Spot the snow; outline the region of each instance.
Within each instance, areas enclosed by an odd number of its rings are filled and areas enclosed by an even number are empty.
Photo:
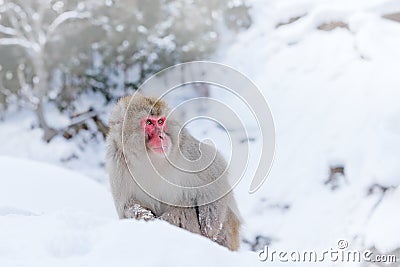
[[[23,159],[16,159],[2,156],[0,159],[0,167],[3,172],[0,189],[0,202],[3,208],[8,208],[8,214],[13,214],[11,209],[16,208],[20,211],[25,209],[26,213],[39,215],[54,212],[58,210],[68,209],[96,214],[105,214],[111,216],[115,215],[112,198],[108,194],[105,195],[106,190],[96,182],[80,174],[54,166],[38,162],[31,161]]]
[[[364,249],[374,247],[381,253],[390,253],[400,247],[399,230],[400,218],[398,214],[400,174],[400,88],[400,24],[383,18],[383,14],[400,11],[400,2],[395,0],[331,0],[327,1],[251,0],[253,25],[226,42],[215,60],[233,67],[250,77],[263,92],[273,113],[276,130],[276,154],[271,173],[259,191],[249,196],[248,189],[260,153],[261,141],[258,130],[248,123],[251,138],[248,171],[235,190],[239,208],[245,220],[241,251],[233,253],[205,239],[159,221],[153,222],[118,220],[113,207],[104,170],[104,143],[99,137],[80,143],[57,138],[48,144],[41,142],[41,131],[31,127],[34,120],[32,114],[21,112],[7,116],[0,124],[0,140],[6,140],[0,147],[0,164],[2,172],[0,179],[0,266],[38,265],[43,266],[101,266],[131,263],[135,266],[199,266],[250,266],[258,264],[256,253],[248,251],[258,235],[270,241],[271,249],[300,250],[308,249],[325,250],[335,246],[340,239],[348,240],[351,249]],[[210,122],[196,121],[189,125],[190,131],[202,141],[209,137],[228,159],[231,144],[222,130]],[[323,183],[328,179],[330,166],[344,165],[344,175],[338,175],[338,187],[335,191]],[[237,108],[244,117],[249,116],[235,98],[213,89],[212,95]],[[330,31],[317,30],[319,24],[342,20],[349,28],[337,28]],[[91,95],[82,100],[83,111],[89,104],[103,105],[97,96]],[[66,124],[53,112],[49,115],[56,126]],[[375,183],[388,190],[370,190]],[[242,136],[232,135],[232,142],[240,142]],[[300,17],[297,21],[277,27],[295,17]]]
[[[366,243],[371,246],[375,245],[378,250],[384,253],[389,253],[393,251],[399,247],[399,242],[400,230],[398,226],[399,221],[398,217],[394,220],[387,220],[389,216],[393,217],[397,215],[398,205],[400,202],[400,189],[398,188],[389,192],[382,200],[368,223],[366,231]]]
[[[2,156],[0,162],[2,173],[0,180],[0,266],[107,266],[131,263],[135,266],[158,266],[166,264],[177,266],[221,266],[222,263],[254,266],[259,264],[255,253],[246,251],[233,253],[209,240],[158,220],[149,222],[129,220],[118,220],[110,194],[105,188],[87,177],[75,172],[51,165],[28,160]],[[200,255],[208,255],[199,260]]]
[[[254,196],[245,198],[241,194],[239,204],[247,221],[246,234],[249,238],[261,234],[273,238],[273,246],[286,248],[327,247],[333,246],[341,238],[346,238],[353,247],[364,248],[374,245],[388,252],[387,246],[393,249],[400,247],[400,240],[393,229],[399,224],[399,216],[394,212],[375,210],[379,197],[367,195],[368,188],[375,183],[387,186],[398,187],[400,180],[399,158],[400,138],[398,127],[400,92],[398,88],[400,63],[399,44],[400,24],[381,18],[382,10],[394,1],[369,2],[365,1],[352,1],[352,5],[348,5],[348,1],[331,1],[319,4],[308,1],[271,1],[270,5],[254,0],[254,25],[232,42],[232,46],[222,54],[224,62],[250,76],[261,89],[270,103],[276,125],[277,151],[271,174],[262,188]],[[344,164],[346,179],[337,191],[332,192],[323,183],[329,175],[329,165]],[[338,28],[328,32],[318,30],[317,26],[322,22],[328,22],[333,20],[340,20],[349,23],[349,29]],[[278,23],[303,14],[308,14],[294,23],[275,28]],[[281,211],[276,204],[288,204],[290,209]],[[387,197],[389,203],[396,203],[394,198]],[[388,237],[389,232],[381,230],[390,228],[392,238]],[[362,226],[372,220],[368,228]],[[270,206],[263,204],[262,197]],[[386,221],[387,227],[380,221]]]

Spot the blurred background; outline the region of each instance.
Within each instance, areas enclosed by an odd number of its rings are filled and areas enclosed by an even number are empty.
[[[129,1],[125,0],[86,1],[66,0],[0,0],[0,262],[10,266],[31,262],[38,264],[95,264],[100,266],[115,263],[115,258],[124,265],[135,255],[138,265],[168,265],[185,254],[192,265],[227,263],[231,265],[258,264],[256,252],[267,245],[274,249],[299,250],[310,249],[321,251],[337,246],[338,240],[347,240],[351,249],[369,249],[377,254],[393,254],[400,258],[400,215],[398,209],[400,202],[400,2],[396,0],[320,0],[247,0],[216,0],[202,1],[180,0]],[[113,209],[104,168],[105,146],[109,110],[119,97],[132,93],[150,76],[171,65],[193,60],[211,60],[233,67],[253,80],[265,96],[274,116],[276,131],[275,161],[268,179],[257,193],[249,195],[247,191],[251,177],[251,170],[234,190],[245,222],[241,252],[230,253],[201,238],[160,223],[153,225],[118,221]],[[212,135],[225,155],[224,133],[215,125],[200,121],[189,128],[200,139]],[[176,101],[193,96],[218,96],[228,102],[232,100],[207,86],[197,86],[177,97]],[[258,131],[250,127],[249,139],[243,141],[240,136],[231,141],[249,144],[255,158],[259,153],[261,138]],[[171,245],[169,252],[158,251],[159,259],[148,252],[160,243],[171,242],[181,240]],[[194,251],[207,253],[210,257],[193,261]],[[399,266],[377,263],[353,263],[354,266]],[[339,263],[325,262],[325,266],[337,266]],[[183,249],[178,242],[188,243]]]

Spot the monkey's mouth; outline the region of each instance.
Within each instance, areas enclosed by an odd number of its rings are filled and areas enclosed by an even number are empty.
[[[163,154],[167,152],[169,148],[168,146],[164,145],[160,147],[152,147],[151,150],[156,153],[159,154]]]

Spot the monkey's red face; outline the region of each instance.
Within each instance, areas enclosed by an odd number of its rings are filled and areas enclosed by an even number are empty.
[[[171,141],[170,137],[166,134],[167,126],[167,122],[165,116],[158,117],[150,116],[146,116],[141,119],[140,124],[145,133],[147,146],[155,153],[158,154],[168,153],[171,146]]]

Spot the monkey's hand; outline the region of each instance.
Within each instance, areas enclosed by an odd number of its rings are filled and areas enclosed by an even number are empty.
[[[130,201],[129,205],[125,207],[124,214],[126,219],[127,218],[133,218],[139,220],[143,220],[147,221],[156,219],[155,218],[155,215],[149,210],[145,208],[139,204],[133,201]]]

